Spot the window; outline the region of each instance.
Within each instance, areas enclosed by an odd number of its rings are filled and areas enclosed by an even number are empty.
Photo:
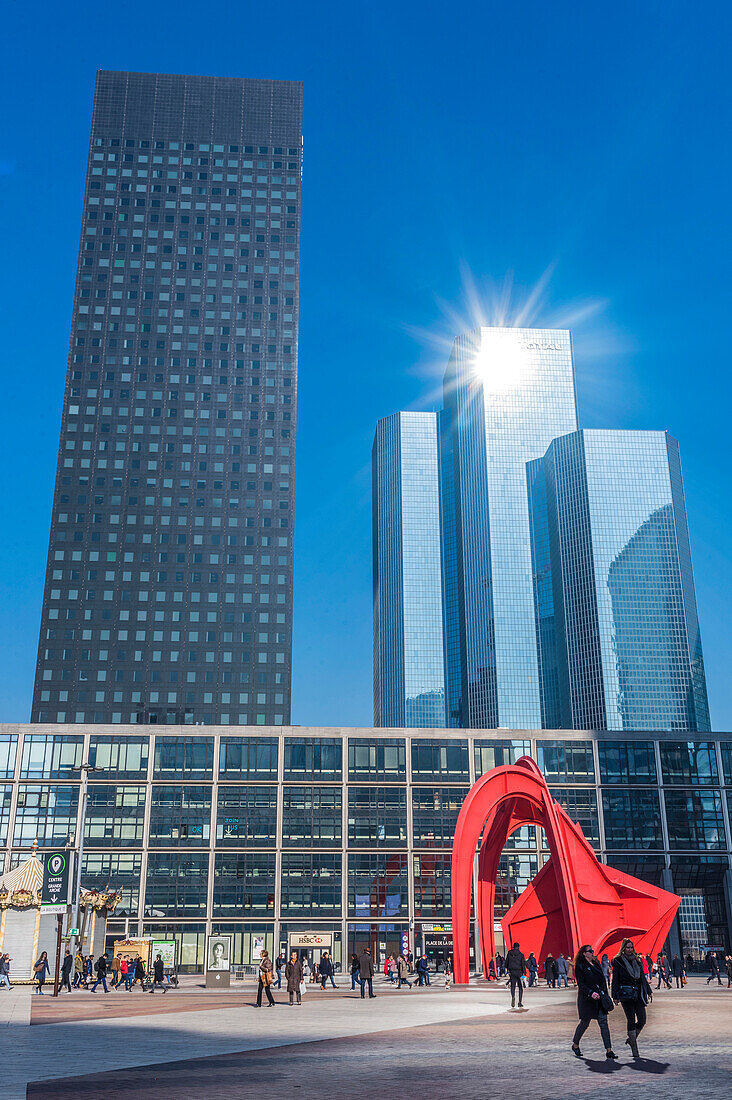
[[[273,786],[218,786],[217,832],[217,847],[274,846],[276,838],[277,788]]]
[[[127,737],[93,736],[90,745],[89,761],[92,766],[110,772],[117,780],[145,779],[147,775],[148,755],[148,737]]]
[[[14,776],[17,747],[17,735],[13,734],[0,734],[0,779],[12,779]]]
[[[408,882],[406,853],[386,852],[382,853],[348,853],[348,909],[351,916],[376,916],[386,918],[408,917]]]
[[[213,739],[194,737],[170,737],[156,736],[154,763],[154,778],[161,779],[199,780],[212,778],[213,770]]]
[[[148,856],[145,908],[145,917],[175,917],[179,918],[201,916],[206,914],[208,870],[208,855],[204,853],[176,852],[150,852]]]
[[[208,844],[210,835],[211,803],[211,787],[176,785],[172,786],[153,786],[152,793],[149,835],[150,846],[160,847],[189,846],[200,846]]]
[[[407,822],[406,789],[401,787],[350,787],[348,793],[348,841],[351,846],[374,848],[405,845],[407,840]]]
[[[18,846],[30,846],[36,838],[41,847],[64,846],[76,833],[78,798],[78,787],[58,785],[21,785],[18,794],[13,843]]]
[[[480,776],[496,767],[515,763],[522,756],[531,756],[531,742],[527,740],[475,740],[474,745],[475,771],[476,776]]]
[[[449,918],[451,914],[451,855],[444,853],[436,853],[428,852],[413,856],[414,893],[415,917]]]
[[[102,891],[112,888],[122,888],[122,897],[114,912],[115,918],[138,915],[139,907],[140,879],[142,858],[141,854],[105,853],[84,852],[82,878],[85,887]]]
[[[662,847],[662,836],[659,797],[657,790],[639,788],[629,790],[607,789],[602,792],[602,796],[606,849],[621,849],[625,848],[654,849]]]
[[[330,738],[285,738],[284,780],[319,781],[340,780],[342,772],[342,743],[340,739]]]
[[[11,799],[12,795],[12,787],[9,783],[8,785],[0,785],[0,845],[4,846],[7,842],[7,836],[9,824]]]
[[[548,782],[589,783],[594,781],[594,769],[592,741],[545,741],[541,740],[536,742],[538,763]]]
[[[695,785],[718,783],[718,772],[715,747],[713,742],[680,742],[659,742],[663,784]]]
[[[598,749],[601,782],[619,784],[655,784],[657,780],[654,746],[652,741],[599,741]]]
[[[145,786],[111,785],[101,785],[93,784],[88,787],[88,794],[85,825],[85,842],[91,846],[124,846],[137,847],[142,846],[144,824]]]
[[[722,764],[723,768],[724,782],[728,785],[732,785],[732,742],[727,741],[721,743]],[[0,749],[3,747],[0,744]]]
[[[220,779],[237,780],[245,780],[277,779],[277,756],[278,744],[276,738],[232,738],[226,737],[221,740],[219,767]]]
[[[560,787],[549,789],[553,799],[560,804],[572,820],[579,823],[587,840],[595,847],[599,847],[600,842],[598,812],[596,793],[595,789],[583,788]]]
[[[670,848],[690,848],[706,850],[726,849],[724,818],[720,791],[692,791],[666,790],[664,794]]]
[[[412,777],[415,782],[435,780],[450,782],[469,781],[468,749],[466,740],[430,740],[414,739],[411,744]]]
[[[281,911],[289,916],[299,914],[305,916],[339,916],[341,911],[341,855],[327,853],[285,852],[282,856]]]
[[[274,911],[275,877],[275,853],[257,851],[217,853],[215,857],[214,876],[213,913],[220,916],[237,916],[257,913],[270,916]]]
[[[83,746],[83,738],[79,736],[46,735],[34,734],[25,736],[23,743],[21,770],[20,777],[26,779],[78,779],[80,774],[79,769],[82,762]]]
[[[415,847],[448,847],[452,845],[458,816],[464,800],[468,792],[468,788],[440,787],[415,787],[412,792],[413,841]]]
[[[519,895],[538,872],[538,856],[534,854],[504,851],[499,862],[496,880],[495,903],[495,916],[503,916],[516,901]]]
[[[387,738],[375,740],[364,738],[350,738],[348,744],[348,769],[349,779],[365,782],[390,781],[406,781],[406,751],[404,739]]]
[[[323,845],[332,846],[340,846],[342,833],[342,792],[340,787],[324,787],[314,786],[285,786],[283,794],[283,813],[282,842],[284,846],[310,847]]]

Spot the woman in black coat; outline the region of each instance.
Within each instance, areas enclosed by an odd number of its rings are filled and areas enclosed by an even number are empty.
[[[613,969],[611,995],[616,1004],[620,1003],[626,1016],[628,1026],[626,1044],[630,1046],[634,1059],[639,1057],[637,1038],[646,1022],[646,1005],[652,1001],[652,989],[645,975],[641,958],[636,953],[632,941],[627,938],[623,940],[620,952],[613,961]]]
[[[574,960],[574,974],[578,989],[578,1008],[579,1022],[573,1038],[572,1049],[576,1057],[581,1057],[579,1041],[593,1019],[597,1020],[606,1050],[606,1059],[616,1059],[617,1055],[613,1052],[607,1017],[608,1010],[613,1008],[608,992],[607,983],[600,964],[596,958],[591,945],[583,945]]]

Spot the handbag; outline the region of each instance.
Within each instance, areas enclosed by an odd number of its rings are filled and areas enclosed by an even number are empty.
[[[638,996],[638,992],[635,986],[623,985],[619,985],[619,998],[621,1002],[635,1002]]]
[[[604,991],[600,991],[600,1006],[603,1012],[608,1013],[613,1010],[615,1006],[612,997]]]

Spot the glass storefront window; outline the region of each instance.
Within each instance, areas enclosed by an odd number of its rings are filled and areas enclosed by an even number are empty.
[[[611,849],[654,849],[663,847],[659,797],[658,790],[638,788],[629,790],[619,789],[603,789],[602,796],[606,848]]]
[[[286,781],[331,781],[340,780],[342,775],[342,741],[338,738],[286,738],[284,753],[284,777]]]
[[[666,790],[664,794],[670,848],[689,848],[707,850],[726,849],[724,818],[720,791],[694,791]]]
[[[85,852],[83,860],[82,881],[85,888],[93,888],[100,891],[122,888],[122,897],[114,912],[115,918],[138,915],[142,856],[138,853]]]
[[[92,766],[113,774],[116,780],[124,780],[147,779],[149,741],[147,737],[122,736],[118,737],[106,736],[93,736],[91,740],[89,761]]]
[[[0,785],[0,845],[4,846],[7,842],[7,836],[9,824],[10,809],[12,794],[12,787],[9,783],[8,785]]]
[[[195,781],[213,778],[213,739],[204,737],[174,737],[156,736],[155,747],[153,778],[158,779]]]
[[[176,941],[176,957],[178,961],[178,970],[182,973],[194,973],[203,971],[204,967],[206,934],[206,928],[205,924],[198,923],[181,926],[180,924],[162,924],[150,923],[146,921],[144,927],[144,935],[159,939],[172,939]]]
[[[415,782],[440,780],[446,782],[465,782],[469,780],[468,746],[466,740],[413,739],[411,743],[411,757],[412,777]]]
[[[289,917],[297,915],[316,917],[339,915],[341,911],[341,854],[302,852],[285,852],[282,856],[281,911]]]
[[[80,774],[79,768],[82,762],[83,746],[83,737],[71,735],[56,735],[34,734],[25,736],[23,744],[20,778],[25,779],[37,779],[46,781],[56,779],[78,779]]]
[[[307,786],[285,786],[283,794],[283,811],[282,842],[284,846],[311,847],[322,845],[333,847],[341,845],[342,829],[342,788],[336,787]]]
[[[451,913],[451,855],[446,853],[423,852],[413,857],[413,867],[415,900],[415,918],[433,917],[438,918],[449,918]]]
[[[348,779],[363,782],[406,781],[406,754],[405,741],[401,739],[386,738],[375,740],[364,738],[350,738],[348,742]]]
[[[476,777],[486,773],[496,767],[513,764],[521,757],[531,755],[531,740],[475,740],[474,744],[475,771]]]
[[[78,798],[78,787],[59,785],[19,785],[13,843],[19,846],[30,846],[36,838],[40,847],[64,846],[76,833]]]
[[[700,785],[718,783],[718,771],[715,746],[713,742],[677,741],[679,742],[659,742],[663,782],[670,785]]]
[[[205,916],[207,904],[208,854],[174,851],[170,852],[149,852],[148,859],[145,901],[145,916],[186,918],[192,916]]]
[[[572,783],[593,783],[595,777],[592,742],[588,741],[549,741],[539,740],[537,744],[538,764],[548,782],[553,783],[561,782]]]
[[[554,800],[560,804],[572,820],[579,823],[587,840],[595,847],[599,847],[600,841],[598,811],[596,793],[594,789],[584,788],[559,787],[549,789]]]
[[[13,734],[0,734],[0,779],[10,779],[14,778],[15,766],[17,751],[17,735]]]
[[[172,786],[153,786],[152,793],[149,834],[150,847],[199,846],[208,844],[210,833],[211,809],[211,786],[170,785]]]
[[[219,772],[220,779],[232,781],[254,781],[268,779],[276,781],[278,764],[278,743],[276,738],[238,738],[222,737],[220,747]]]
[[[270,958],[276,958],[274,947],[274,924],[236,923],[228,923],[214,920],[212,926],[212,935],[228,934],[232,936],[232,965],[236,967],[241,966],[258,965],[262,946],[269,952]]]
[[[216,852],[214,866],[214,881],[213,914],[220,916],[236,916],[246,914],[274,914],[275,876],[275,854],[271,852]]]
[[[657,780],[654,746],[653,741],[599,741],[598,748],[601,782],[611,784],[655,784]]]
[[[412,793],[413,842],[415,847],[448,847],[452,845],[458,816],[464,800],[468,792],[468,788],[442,787],[414,787]]]
[[[405,845],[407,838],[407,820],[406,789],[401,787],[350,787],[348,793],[348,846],[363,847],[396,846]]]
[[[218,786],[216,841],[218,847],[274,846],[276,839],[277,787],[271,786]]]
[[[408,917],[407,854],[398,852],[378,853],[348,853],[348,912],[353,916]]]
[[[143,842],[145,799],[146,787],[127,785],[105,785],[91,784],[88,789],[85,828],[85,843],[91,846],[122,846],[141,847]]]

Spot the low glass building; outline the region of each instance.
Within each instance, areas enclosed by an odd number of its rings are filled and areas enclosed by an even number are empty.
[[[0,744],[0,871],[18,865],[38,841],[39,851],[74,843],[81,830],[82,764],[90,764],[84,832],[83,885],[122,887],[123,898],[108,926],[109,943],[123,934],[176,937],[183,969],[202,970],[206,933],[232,933],[234,965],[249,965],[261,940],[271,953],[313,939],[330,948],[342,968],[350,952],[369,943],[379,966],[387,953],[399,949],[425,950],[436,964],[448,953],[451,931],[450,890],[451,847],[457,815],[470,785],[484,772],[528,754],[538,762],[555,797],[581,826],[603,861],[682,895],[681,909],[670,936],[670,949],[701,959],[707,947],[729,948],[732,928],[732,735],[686,735],[617,732],[265,727],[235,735],[229,727],[121,726],[1,725]],[[548,857],[543,830],[525,826],[510,838],[502,857],[496,900],[498,914],[505,912]]]

